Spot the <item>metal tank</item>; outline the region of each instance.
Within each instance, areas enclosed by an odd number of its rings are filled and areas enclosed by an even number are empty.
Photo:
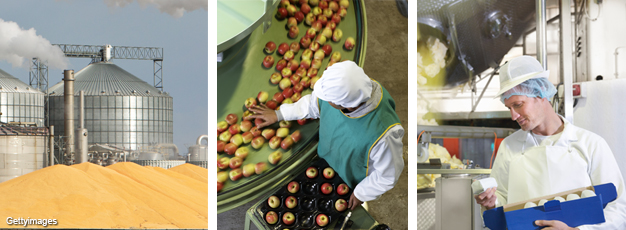
[[[74,74],[74,92],[75,105],[79,104],[79,91],[84,91],[85,128],[89,131],[88,141],[89,145],[98,144],[105,144],[115,146],[129,150],[136,150],[142,146],[155,145],[161,143],[173,143],[173,98],[166,93],[162,92],[111,62],[100,62],[91,64]],[[63,135],[64,129],[63,111],[64,107],[63,97],[65,84],[61,82],[49,88],[50,100],[50,124],[55,126],[55,135]],[[78,119],[78,106],[75,106],[74,118]]]
[[[39,127],[44,126],[44,94],[38,90],[33,88],[16,78],[2,70],[0,70],[0,112],[2,113],[0,116],[0,122],[7,123],[12,122],[33,123]]]
[[[0,126],[0,183],[37,170],[44,168],[47,140],[49,134],[47,128],[41,127],[26,127]]]

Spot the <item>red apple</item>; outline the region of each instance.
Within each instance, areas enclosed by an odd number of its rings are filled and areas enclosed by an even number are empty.
[[[299,62],[295,59],[289,61],[287,66],[285,67],[287,68],[291,68],[289,69],[293,72],[292,73],[297,70],[299,66]]]
[[[323,170],[323,174],[324,178],[328,179],[332,179],[334,177],[335,173],[335,172],[332,168],[328,167]]]
[[[232,143],[236,145],[236,146],[240,146],[243,142],[243,138],[242,138],[241,134],[234,134],[236,135],[232,135],[232,137],[230,139],[230,143]]]
[[[350,37],[349,36],[346,40],[344,45],[345,49],[350,50],[352,50],[353,49],[355,45],[355,41],[354,38]]]
[[[301,62],[301,68],[303,64],[302,64],[305,60],[309,60],[306,65],[308,65],[307,69],[309,69],[310,65],[310,61],[313,56],[313,51],[311,49],[307,49],[305,50],[304,50],[301,56],[302,61]]]
[[[307,168],[306,172],[306,176],[311,179],[315,178],[316,176],[317,178],[318,172],[317,168],[313,167],[308,167],[310,168]]]
[[[297,9],[295,5],[290,5],[286,8],[289,16],[294,16],[297,11]]]
[[[278,196],[273,195],[269,197],[267,203],[269,207],[274,208],[278,208],[280,205],[280,198],[276,197]]]
[[[290,212],[287,212],[283,214],[283,216],[282,220],[285,225],[291,225],[295,222],[295,218],[294,214]]]
[[[309,88],[310,86],[311,81],[309,80],[311,80],[310,77],[306,76],[302,77],[302,78],[300,82],[304,88]]]
[[[317,34],[317,32],[314,28],[310,28],[308,30],[307,28],[305,35],[303,36],[310,39],[314,39]]]
[[[232,181],[236,181],[242,178],[243,175],[242,170],[243,169],[237,168],[236,169],[232,169],[229,173],[229,176]]]
[[[297,37],[299,33],[299,30],[298,26],[293,26],[289,28],[288,36],[293,39]]]
[[[296,71],[294,75],[298,76],[299,79],[298,80],[297,78],[298,82],[300,82],[302,77],[305,77],[307,72],[307,68],[302,67],[302,63],[301,66]],[[292,78],[292,85],[294,82],[293,75]],[[310,62],[310,60],[303,60],[306,61]],[[304,65],[310,65],[306,63],[305,63]]]
[[[349,192],[349,188],[345,183],[341,183],[343,184],[338,185],[337,190],[337,194],[341,196],[344,195],[345,195]]]
[[[266,163],[264,162],[260,162],[255,165],[255,172],[258,176],[258,174],[262,174],[263,172],[267,170],[268,167]]]
[[[321,47],[322,46],[325,44],[326,40],[327,40],[325,36],[321,34],[318,34],[315,39],[315,42],[319,43]]]
[[[268,160],[271,164],[275,165],[279,163],[282,157],[282,153],[279,149],[278,151],[273,152],[268,156]]]
[[[284,87],[282,94],[284,98],[290,98],[293,94],[293,89],[292,89],[289,87],[285,88]],[[289,81],[289,85],[291,85],[291,81],[290,79],[286,79]],[[284,78],[283,80],[285,80]]]
[[[273,211],[270,211],[266,213],[265,218],[268,224],[272,225],[277,223],[278,221],[278,215],[277,213]]]
[[[310,26],[316,19],[315,15],[311,12],[310,12],[306,14],[305,17],[304,21],[306,25]]]
[[[325,56],[330,56],[332,52],[332,46],[331,48],[330,44],[325,44],[322,48],[321,50],[324,52]]]
[[[292,122],[287,120],[284,120],[279,122],[279,127],[282,128],[291,128],[292,126]]]
[[[233,135],[237,134],[241,131],[240,129],[240,125],[238,124],[234,124],[229,127],[229,132]]]
[[[343,7],[340,7],[340,8],[337,13],[341,18],[345,18],[345,17],[347,14],[347,8]]]
[[[273,136],[269,141],[268,144],[271,149],[277,149],[279,148],[282,141],[282,138],[277,136]]]
[[[292,147],[293,143],[294,143],[292,139],[288,136],[289,137],[285,137],[281,143],[281,148],[285,150],[287,150]]]
[[[307,75],[306,76],[312,79],[312,78],[317,76],[318,70],[317,68],[313,68],[312,65],[307,72]]]
[[[311,89],[315,89],[314,88],[315,83],[319,80],[319,77],[317,76],[313,77],[311,79]]]
[[[287,60],[283,59],[282,59],[278,61],[276,66],[276,70],[279,71],[280,71],[285,68],[288,62]]]
[[[319,43],[314,41],[312,41],[312,42],[309,47],[309,48],[312,52],[316,52],[321,47]]]
[[[251,132],[247,131],[249,132],[244,132],[242,135],[241,133],[242,137],[243,144],[249,144],[252,140],[254,137],[254,136]],[[251,128],[252,130],[252,127]]]
[[[221,121],[217,123],[217,131],[220,133],[227,130],[229,128],[229,124],[225,121]]]
[[[288,15],[288,13],[286,9],[284,8],[279,8],[277,11],[276,15],[277,19],[281,20],[287,17]]]
[[[217,182],[217,192],[221,191],[223,188],[223,183]]]
[[[253,126],[249,132],[253,134],[254,137],[257,137],[261,136],[261,130],[257,130],[259,129],[255,126],[254,127]]]
[[[338,23],[332,20],[328,21],[325,28],[329,28],[333,31],[335,31]]]
[[[333,14],[333,11],[331,9],[327,8],[325,9],[323,9],[322,14],[323,15],[327,18],[331,18]]]
[[[292,74],[292,72],[290,68],[285,67],[285,68],[282,69],[281,74],[283,78],[289,78]],[[281,83],[282,82],[279,82],[279,86]],[[282,78],[281,81],[283,80]]]
[[[257,104],[257,102],[255,98],[251,97],[249,98],[247,98],[244,103],[245,107],[249,109],[250,107],[258,105]]]
[[[228,114],[225,120],[226,120],[226,122],[230,125],[235,124],[237,122],[238,118],[236,114],[230,113],[232,114]]]
[[[318,6],[320,0],[309,0],[309,4],[312,6]]]
[[[294,51],[289,50],[288,51],[287,50],[283,56],[283,60],[284,59],[288,61],[290,61],[294,59],[295,55],[293,52]]]
[[[232,157],[229,162],[229,166],[231,169],[235,169],[239,168],[242,164],[243,163],[243,159],[235,156],[236,157]]]
[[[319,14],[321,15],[317,15],[317,21],[315,22],[320,22],[322,27],[326,26],[327,22],[328,24],[328,18],[323,14]]]
[[[228,182],[227,181],[229,177],[227,172],[225,171],[219,171],[221,172],[217,172],[217,182],[222,183]]]
[[[298,192],[300,187],[299,183],[295,181],[290,182],[287,186],[287,189],[290,193],[294,194]]]
[[[299,92],[295,92],[290,99],[294,102],[296,102],[300,100],[301,98],[301,93]]]
[[[263,60],[263,66],[266,68],[270,68],[272,67],[274,63],[274,59],[271,55],[267,55]]]
[[[275,137],[275,130],[270,128],[267,128],[262,131],[262,135],[266,140],[270,140],[274,135]]]
[[[338,212],[342,212],[346,210],[347,208],[347,202],[343,199],[338,199],[335,203],[335,208]]]
[[[254,120],[255,126],[259,127],[258,126],[264,122],[264,120],[260,118],[257,118]]]
[[[261,136],[257,136],[259,137],[255,137],[252,141],[251,144],[253,148],[258,149],[259,149],[264,145],[265,141],[265,139]]]
[[[301,77],[299,76],[301,75],[294,74],[296,75],[292,75],[290,78],[290,80],[293,86],[297,85],[299,82]]]
[[[240,147],[235,151],[235,156],[241,158],[241,159],[245,159],[248,156],[249,152],[249,151],[248,147],[244,146]]]
[[[252,163],[248,164],[247,164],[242,167],[242,173],[244,177],[249,177],[253,175],[255,175],[255,165]]]
[[[269,96],[269,94],[265,91],[260,91],[257,96],[258,101],[261,103],[265,103],[267,100]]]
[[[325,55],[325,52],[321,49],[319,50],[317,50],[314,55],[314,60],[320,60],[320,61],[324,59]]]
[[[308,119],[304,118],[305,119],[301,119],[297,120],[297,122],[299,125],[303,125],[307,123]]]
[[[301,4],[300,9],[303,14],[308,15],[310,13],[311,9],[311,8],[306,2],[305,4]]]
[[[322,0],[320,1],[318,6],[322,9],[327,9],[329,5],[328,6],[328,2],[324,0]]]
[[[267,54],[272,54],[276,49],[276,44],[272,41],[268,41],[270,42],[266,43],[264,50]]]
[[[280,55],[284,55],[289,49],[289,47],[288,43],[284,42],[279,45],[278,50],[277,50]]]
[[[273,110],[275,110],[278,106],[277,102],[273,100],[271,100],[267,102],[266,105],[269,108]]]
[[[311,29],[312,27],[316,32],[316,33],[321,31],[322,29],[322,22],[318,21],[314,21],[311,25]]]
[[[311,45],[311,38],[310,38],[305,35],[304,37],[300,38],[300,45],[301,45],[303,49],[309,48],[309,45]]]
[[[306,73],[308,69],[309,69],[311,64],[311,60],[309,59],[303,59],[300,63],[300,69],[297,69],[299,70],[301,69],[304,70],[304,73],[298,73],[298,71],[296,71],[296,75],[297,74],[303,77],[306,76]],[[307,51],[311,51],[309,50],[307,49]],[[304,56],[304,53],[303,54]]]
[[[287,128],[279,128],[278,130],[277,128],[276,135],[277,137],[284,138],[288,136],[289,134],[289,129]]]
[[[249,110],[245,110],[247,111],[244,111],[242,118],[242,120],[250,120],[253,119],[249,117],[255,113]]]
[[[299,93],[299,94],[304,90],[304,86],[303,86],[302,82],[297,83],[299,84],[294,85],[293,89],[295,93]],[[292,99],[293,101],[293,98]]]
[[[227,169],[229,166],[230,159],[227,157],[222,157],[217,160],[217,167],[220,169]],[[219,176],[219,173],[218,174]]]
[[[277,102],[277,103],[281,103],[282,102],[284,98],[281,92],[276,92],[278,93],[275,93],[272,99],[273,100]]]
[[[222,141],[218,140],[217,141],[217,152],[219,153],[223,152],[226,144],[227,143]]]
[[[316,218],[316,222],[318,226],[323,227],[327,225],[329,221],[329,219],[327,215],[323,214],[318,214]]]
[[[290,4],[291,5],[289,1],[290,0],[281,0],[279,4],[279,7],[283,8],[287,8]]]
[[[338,11],[339,7],[338,3],[334,1],[332,1],[328,3],[328,9],[330,9],[334,12]]]
[[[336,51],[331,55],[330,59],[331,61],[335,61],[336,62],[341,60],[341,53],[337,51]]]
[[[329,183],[326,183],[322,184],[320,188],[322,193],[327,195],[331,193],[332,193],[333,189],[332,185]]]
[[[305,16],[305,14],[303,12],[299,11],[297,11],[294,15],[294,16],[298,23],[302,22],[304,20]]]
[[[219,140],[226,142],[229,142],[231,137],[232,137],[232,135],[229,131],[226,131],[222,132],[219,136]]]
[[[317,69],[321,68],[322,60],[322,59],[315,58],[312,60],[311,69]],[[324,55],[323,52],[324,51],[319,50],[317,50],[322,52],[321,56],[322,55]],[[308,74],[307,72],[307,76],[309,76]]]
[[[285,205],[288,209],[292,209],[296,207],[297,205],[297,200],[294,196],[290,196],[285,199]]]
[[[349,0],[340,0],[339,2],[339,6],[345,8],[346,10],[349,6]]]
[[[240,124],[239,127],[240,125],[240,131],[243,132],[247,132],[251,129],[252,125],[252,122],[251,122],[247,120],[243,120]],[[268,97],[266,92],[265,91],[266,96],[265,97],[266,100],[267,98]]]
[[[325,27],[320,34],[327,38],[328,39],[332,37],[333,31],[330,27]]]
[[[299,142],[302,137],[301,132],[300,134],[300,130],[297,130],[295,131],[290,135],[292,139],[295,143]]]
[[[337,13],[333,14],[330,18],[332,20],[329,20],[335,23],[338,24],[341,22],[342,17]]]
[[[286,27],[289,28],[295,26],[297,26],[298,22],[296,18],[294,17],[289,17],[287,22]]]

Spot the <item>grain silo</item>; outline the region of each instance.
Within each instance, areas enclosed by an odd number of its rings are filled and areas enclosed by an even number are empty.
[[[32,123],[41,128],[44,124],[44,94],[38,90],[33,88],[16,78],[2,70],[0,70],[0,112],[2,113],[0,116],[0,121],[4,123],[15,122]]]
[[[128,150],[135,150],[142,146],[154,145],[161,143],[173,143],[173,98],[166,93],[161,91],[114,64],[110,62],[97,62],[90,65],[75,73],[74,89],[75,107],[74,118],[78,119],[79,92],[84,90],[85,116],[85,127],[89,132],[88,141],[89,145],[98,144],[106,144],[124,148]],[[64,88],[64,83],[60,82],[48,89],[50,97],[50,125],[55,125],[55,135],[64,135],[64,104],[63,100]]]

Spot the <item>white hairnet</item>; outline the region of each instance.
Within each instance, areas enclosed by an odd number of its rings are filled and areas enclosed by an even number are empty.
[[[515,95],[523,95],[532,98],[537,97],[542,98],[546,98],[550,101],[557,91],[554,85],[546,78],[536,78],[532,79],[529,79],[510,89],[501,95],[501,102],[504,103],[504,100],[509,98]]]
[[[335,64],[325,70],[321,78],[316,82],[314,91],[319,98],[325,101],[347,108],[353,108],[368,100],[371,96],[372,86],[370,78],[365,74],[362,68],[352,61],[343,61]]]

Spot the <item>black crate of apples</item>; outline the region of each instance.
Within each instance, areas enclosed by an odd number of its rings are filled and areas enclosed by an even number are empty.
[[[327,229],[335,221],[340,221],[339,225],[341,225],[345,214],[352,191],[328,164],[325,160],[319,159],[290,182],[283,186],[274,194],[267,199],[263,205],[259,205],[257,209],[258,213],[262,214],[266,224],[271,229]]]

